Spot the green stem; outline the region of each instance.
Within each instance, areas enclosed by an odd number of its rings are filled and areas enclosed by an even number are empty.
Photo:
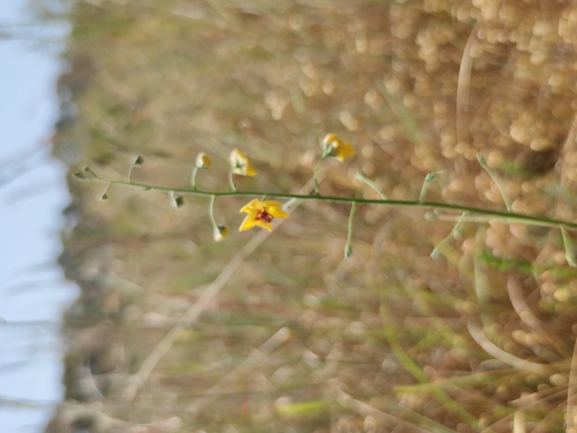
[[[141,166],[143,162],[143,160],[141,156],[136,156],[129,169],[127,176],[128,182],[131,182],[131,177],[133,169],[138,166]]]
[[[427,182],[426,179],[423,183],[421,191],[419,197],[419,202],[423,202],[426,196],[426,195],[428,188],[429,182]]]
[[[198,167],[195,166],[192,172],[191,181],[191,185],[193,190],[196,190],[196,178],[198,170]]]
[[[565,226],[561,225],[560,227],[565,251],[565,255],[567,263],[572,267],[577,267],[577,261],[574,252],[573,243],[571,238]]]
[[[322,157],[317,163],[314,170],[313,176],[315,193],[316,196],[320,196],[319,184],[318,179],[318,171],[321,165],[325,158],[326,157]]]
[[[347,240],[344,251],[345,253],[345,258],[349,258],[352,257],[352,249],[351,245],[352,241],[353,226],[353,222],[355,211],[356,213],[357,203],[353,201],[352,206],[350,212],[348,226],[348,231]]]
[[[468,216],[468,212],[466,211],[460,216],[452,230],[447,237],[444,238],[434,249],[430,256],[433,258],[438,258],[441,252],[442,247],[452,238],[458,233],[462,225],[466,220]]]
[[[384,200],[330,196],[303,195],[287,193],[266,193],[271,197],[286,199],[308,200],[341,203],[375,205],[384,205],[398,207],[409,207],[423,209],[439,209],[460,212],[466,212],[474,216],[486,216],[490,218],[494,218],[506,223],[518,223],[528,225],[559,228],[564,225],[566,229],[577,230],[577,223],[565,221],[544,217],[527,215],[511,212],[491,210],[456,204],[399,200],[388,199]],[[152,190],[164,192],[171,192],[189,195],[224,197],[228,196],[245,197],[261,197],[264,192],[248,191],[225,191],[219,192],[195,190],[184,188],[172,188],[139,183],[99,178],[90,171],[89,173],[97,177],[83,179],[104,183],[108,183],[147,190]]]
[[[423,182],[422,188],[419,197],[419,202],[423,202],[425,199],[428,189],[429,185],[435,178],[437,174],[437,172],[432,172],[427,174]]]
[[[235,192],[237,191],[236,186],[234,182],[233,176],[234,174],[232,170],[230,171],[229,172],[229,184],[233,192]]]
[[[492,169],[488,165],[483,155],[478,155],[477,157],[478,161],[481,166],[489,175],[495,183],[499,190],[508,211],[511,212],[512,210],[511,204],[505,192],[504,187],[500,179]]]
[[[105,189],[101,195],[100,199],[103,201],[109,200],[108,199],[108,191],[111,185],[109,182]]]
[[[363,182],[375,190],[383,200],[387,200],[388,199],[386,195],[382,192],[375,182],[374,182],[369,178],[366,176],[361,172],[357,172],[355,176],[355,178]]]
[[[450,221],[455,222],[459,220],[463,215],[457,215],[437,214],[434,212],[427,212],[425,215],[425,219],[428,221]],[[482,223],[486,223],[490,221],[498,220],[498,218],[490,216],[485,215],[481,216],[481,215],[477,216],[469,215],[466,217],[466,221],[471,222]]]
[[[215,220],[214,211],[216,196],[212,194],[210,201],[209,210],[209,214],[212,225],[214,230],[218,232],[218,226]]]

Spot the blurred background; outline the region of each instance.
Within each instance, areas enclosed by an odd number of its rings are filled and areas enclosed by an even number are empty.
[[[248,153],[259,176],[236,179],[239,190],[309,193],[322,137],[332,131],[355,145],[356,157],[322,164],[321,194],[378,199],[380,193],[353,177],[361,170],[390,199],[417,200],[427,173],[440,172],[428,188],[427,200],[503,210],[508,202],[515,212],[575,221],[576,145],[575,141],[577,8],[572,1],[492,0],[325,1],[201,0],[89,0],[68,3],[40,1],[29,4],[47,24],[65,19],[69,27],[57,86],[60,114],[48,145],[54,157],[67,167],[70,201],[61,220],[63,249],[58,258],[67,278],[81,288],[78,298],[66,311],[60,334],[65,343],[62,402],[53,408],[45,432],[510,432],[573,432],[576,412],[574,346],[577,287],[575,270],[567,264],[575,238],[568,230],[564,241],[559,230],[469,218],[441,247],[437,260],[428,256],[452,231],[460,214],[380,206],[360,206],[354,221],[353,258],[343,259],[350,206],[306,201],[270,235],[258,230],[236,233],[245,199],[218,198],[215,217],[232,228],[224,242],[214,243],[206,198],[186,196],[183,207],[175,208],[165,193],[80,181],[71,174],[87,166],[104,178],[123,180],[138,154],[145,163],[131,171],[132,181],[186,189],[197,152],[210,154],[214,166],[196,178],[202,190],[227,190],[227,156],[235,147]],[[486,158],[487,169],[480,168],[477,156]]]

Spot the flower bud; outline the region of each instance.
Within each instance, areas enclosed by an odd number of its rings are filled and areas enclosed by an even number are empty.
[[[214,241],[219,242],[223,240],[229,233],[229,229],[228,226],[224,225],[218,225],[214,228],[213,235]]]
[[[340,162],[344,161],[347,157],[356,155],[352,148],[353,144],[349,143],[345,143],[337,134],[331,133],[326,135],[323,139],[321,144],[322,148],[322,158],[332,157],[336,157]]]
[[[171,203],[173,207],[178,208],[182,207],[184,204],[184,197],[181,195],[177,195],[173,193],[175,192],[170,192],[169,195]]]
[[[210,157],[204,153],[199,153],[196,158],[195,164],[197,168],[202,169],[208,169],[210,168],[212,163]]]
[[[234,149],[229,156],[232,172],[239,175],[246,176],[254,176],[258,173],[251,164],[249,159],[244,152],[237,149]]]
[[[89,180],[94,179],[97,177],[93,171],[87,166],[85,166],[82,171],[76,172],[74,174],[75,177],[80,180]]]
[[[352,247],[348,245],[345,248],[344,254],[345,258],[351,258],[353,254]]]

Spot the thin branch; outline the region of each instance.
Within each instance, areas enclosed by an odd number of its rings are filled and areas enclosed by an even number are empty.
[[[344,252],[345,258],[349,258],[352,257],[352,246],[351,248],[354,221],[354,217],[356,210],[357,206],[357,202],[353,202],[351,207],[348,224],[348,230],[347,239]]]
[[[479,325],[474,320],[469,320],[467,325],[468,325],[469,332],[475,342],[488,353],[497,359],[520,370],[532,372],[541,375],[546,375],[550,374],[550,368],[546,365],[524,360],[513,355],[503,350],[490,341],[483,333]]]
[[[355,178],[363,182],[369,186],[378,193],[381,198],[381,199],[386,200],[388,199],[386,195],[381,191],[377,184],[361,172],[357,172],[355,176]]]
[[[478,161],[481,166],[489,175],[495,183],[502,197],[508,211],[511,212],[512,210],[512,204],[505,191],[505,188],[501,180],[497,174],[489,167],[483,155],[478,155],[477,157]]]
[[[551,339],[544,330],[545,325],[535,316],[527,304],[523,295],[521,284],[516,276],[510,275],[507,281],[507,289],[512,306],[521,320],[527,327],[538,342],[544,347],[554,348],[559,349],[559,347],[564,348],[565,345],[560,342],[556,342]]]
[[[424,209],[440,209],[461,212],[467,212],[473,216],[483,215],[492,218],[498,219],[502,222],[558,228],[564,226],[568,229],[577,230],[577,223],[565,221],[544,217],[501,211],[491,210],[462,205],[436,202],[397,200],[384,200],[330,196],[320,196],[296,193],[265,193],[270,197],[285,199],[310,200],[352,204],[383,205],[398,207],[410,207]],[[261,197],[264,192],[248,191],[223,191],[219,192],[211,191],[194,190],[187,188],[175,188],[152,185],[141,183],[105,179],[98,177],[91,169],[86,169],[82,172],[77,173],[77,177],[81,179],[113,184],[136,188],[148,191],[152,190],[157,191],[178,193],[188,195],[223,197],[227,196],[244,197]]]
[[[451,231],[434,249],[430,256],[433,258],[437,258],[441,255],[441,251],[445,244],[449,242],[452,238],[457,237],[457,234],[460,233],[460,229],[463,223],[466,222],[468,216],[468,212],[464,212],[459,218]]]
[[[473,61],[471,54],[471,49],[477,42],[477,32],[479,27],[479,23],[473,27],[464,49],[460,64],[457,86],[456,105],[456,125],[458,141],[466,141],[467,138],[463,134],[466,129],[464,123],[465,111],[469,102],[469,92],[471,73]]]

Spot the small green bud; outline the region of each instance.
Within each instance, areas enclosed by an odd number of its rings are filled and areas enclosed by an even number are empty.
[[[184,204],[184,197],[181,195],[175,195],[173,191],[169,192],[169,196],[171,204],[173,207],[178,208],[182,207]]]
[[[141,155],[137,156],[133,164],[133,166],[142,166],[144,162],[144,160]]]
[[[183,206],[184,204],[184,197],[179,195],[174,197],[174,204],[176,208],[179,208]]]
[[[87,166],[85,166],[82,171],[76,172],[74,174],[75,177],[81,180],[86,180],[95,179],[96,177],[95,173]]]
[[[345,258],[351,258],[353,254],[352,247],[348,245],[347,245],[344,252]]]

